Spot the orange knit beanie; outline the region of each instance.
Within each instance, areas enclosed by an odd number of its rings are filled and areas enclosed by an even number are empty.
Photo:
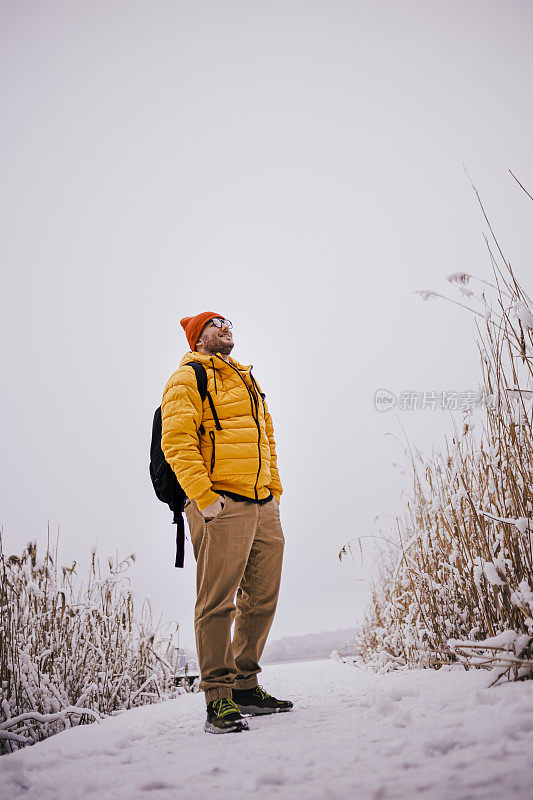
[[[180,323],[184,330],[191,350],[194,351],[198,339],[206,323],[215,318],[223,318],[223,315],[213,312],[203,312],[193,317],[186,317],[180,320]]]

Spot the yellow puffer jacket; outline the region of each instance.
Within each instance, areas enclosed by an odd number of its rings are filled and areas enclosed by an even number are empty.
[[[265,499],[271,492],[278,502],[283,490],[279,478],[272,419],[257,383],[251,374],[252,367],[242,365],[232,358],[227,362],[218,355],[211,356],[190,351],[182,358],[179,369],[170,377],[165,387],[161,404],[162,422],[162,451],[187,496],[196,501],[201,511],[217,499],[217,491],[227,490],[255,499]],[[184,365],[190,361],[198,361],[206,368],[209,390],[222,428],[217,430],[208,399],[202,403],[198,390],[194,368]],[[205,430],[200,432],[202,422]]]

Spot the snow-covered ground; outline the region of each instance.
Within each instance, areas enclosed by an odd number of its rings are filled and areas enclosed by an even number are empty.
[[[75,728],[11,755],[0,757],[0,800],[83,800],[88,797],[97,800],[159,800],[252,797],[256,800],[287,798],[292,800],[422,798],[433,800],[497,799],[530,800],[533,795],[533,682],[508,684],[488,689],[489,673],[454,670],[397,672],[384,675],[368,674],[345,664],[327,660],[265,666],[259,680],[274,695],[295,700],[293,712],[250,719],[250,731],[216,736],[204,733],[205,703],[203,694],[185,695],[173,701],[130,711],[101,723]]]

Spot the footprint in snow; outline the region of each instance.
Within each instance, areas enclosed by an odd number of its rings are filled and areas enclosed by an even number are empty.
[[[166,789],[172,789],[176,788],[176,784],[167,783],[160,781],[154,780],[141,785],[140,788],[143,791],[148,791]]]
[[[266,784],[271,785],[282,785],[285,781],[283,775],[276,773],[265,773],[257,777],[256,782],[256,787]]]

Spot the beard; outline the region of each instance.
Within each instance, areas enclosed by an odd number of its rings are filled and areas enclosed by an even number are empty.
[[[213,355],[217,353],[220,353],[224,355],[229,355],[233,349],[234,345],[233,341],[223,341],[217,338],[212,339],[208,341],[204,341],[204,349],[208,355]]]
[[[234,346],[233,342],[229,342],[227,343],[222,343],[218,345],[216,351],[214,352],[218,352],[224,355],[229,355],[231,352]]]

